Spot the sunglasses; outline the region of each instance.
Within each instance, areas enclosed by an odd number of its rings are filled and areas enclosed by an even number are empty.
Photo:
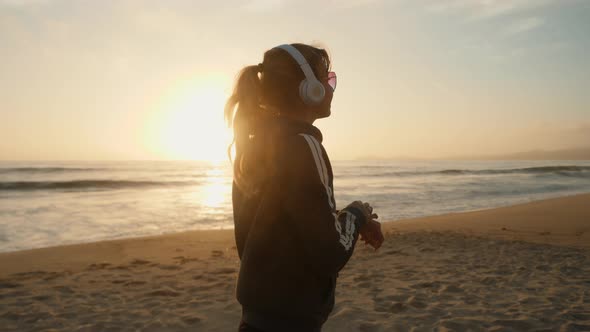
[[[335,91],[337,83],[336,74],[336,73],[331,71],[329,72],[328,73],[327,80],[329,85],[332,87],[333,91]]]

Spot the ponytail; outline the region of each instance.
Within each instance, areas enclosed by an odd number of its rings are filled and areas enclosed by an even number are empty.
[[[236,160],[243,151],[243,148],[252,132],[253,127],[256,115],[260,112],[261,82],[258,76],[258,66],[247,66],[240,71],[232,94],[226,103],[224,111],[225,119],[229,127],[233,127],[234,135],[234,141],[236,152]]]
[[[258,122],[263,112],[261,106],[262,85],[258,74],[260,66],[253,65],[245,67],[240,71],[232,94],[227,101],[224,110],[225,119],[228,125],[233,128],[234,138],[232,143],[228,148],[228,156],[231,162],[231,146],[235,145],[234,176],[235,183],[246,193],[252,193],[255,189],[254,177],[252,173],[256,171],[253,167],[254,158],[243,158],[247,155],[251,155],[253,148],[250,138],[255,133]]]

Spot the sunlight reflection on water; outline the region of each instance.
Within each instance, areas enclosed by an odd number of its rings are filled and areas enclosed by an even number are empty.
[[[0,163],[0,195],[0,252],[54,245],[202,229],[233,228],[232,189],[232,166],[225,162],[206,164],[194,162],[151,162],[136,161],[132,162],[64,162],[52,164],[43,163]],[[540,199],[568,195],[590,191],[590,161],[447,161],[413,162],[377,161],[334,161],[333,165],[336,205],[341,208],[354,200],[370,201],[382,220],[386,221],[509,205]],[[25,188],[13,188],[15,181],[25,181],[44,186],[51,184],[51,188],[31,189],[31,183]]]

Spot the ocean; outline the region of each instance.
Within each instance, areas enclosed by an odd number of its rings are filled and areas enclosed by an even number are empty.
[[[231,171],[229,163],[215,164],[192,161],[110,161],[106,162],[72,161],[52,161],[34,162],[0,161],[0,252],[4,252],[66,244],[203,229],[233,229],[231,197]],[[370,201],[381,221],[392,221],[409,218],[498,207],[547,198],[590,192],[590,161],[435,161],[413,162],[385,161],[332,161],[335,176],[334,183],[337,208],[341,208],[354,200]]]

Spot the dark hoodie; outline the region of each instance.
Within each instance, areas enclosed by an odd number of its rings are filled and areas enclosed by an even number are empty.
[[[352,254],[358,237],[358,230],[366,221],[362,211],[352,207],[336,210],[333,192],[333,174],[328,156],[322,145],[322,135],[319,129],[313,125],[284,118],[275,118],[266,124],[268,132],[275,133],[263,139],[271,139],[277,148],[274,162],[278,171],[275,176],[270,177],[258,195],[246,196],[233,182],[232,195],[236,245],[241,262],[236,291],[237,299],[242,306],[242,318],[248,324],[267,332],[281,331],[285,332],[294,331],[300,332],[319,331],[333,309],[338,272],[345,266]]]

